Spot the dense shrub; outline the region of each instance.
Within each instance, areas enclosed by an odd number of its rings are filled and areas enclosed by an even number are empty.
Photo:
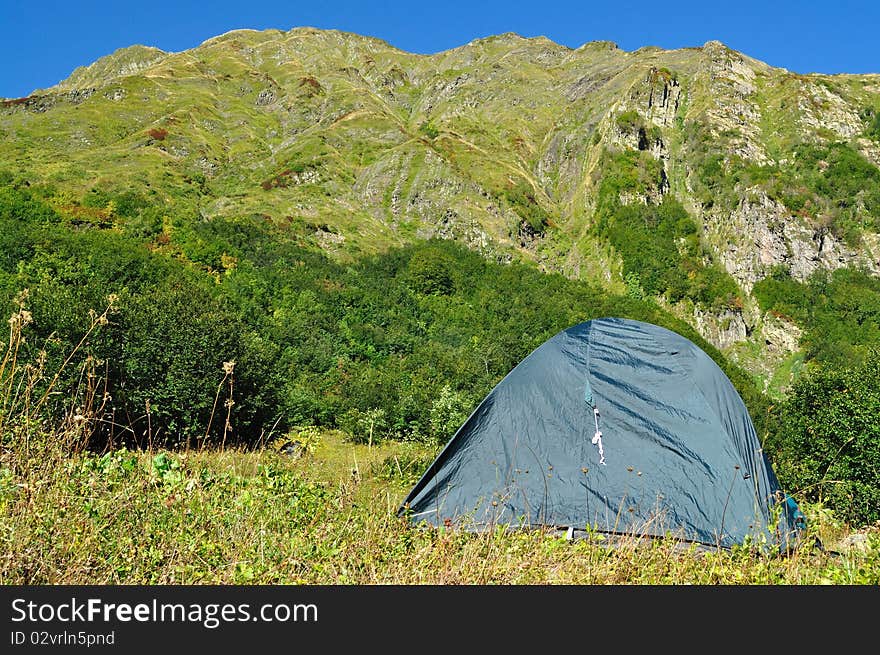
[[[617,124],[620,129],[627,132],[636,130],[644,126],[644,121],[636,110],[628,110],[617,116],[616,121]]]
[[[836,237],[845,239],[852,243],[857,242],[859,231],[866,228],[875,229],[880,225],[880,169],[866,160],[862,154],[846,143],[834,143],[826,145],[804,144],[794,149],[793,166],[780,173],[773,191],[792,211],[801,212],[827,226]]]
[[[447,295],[454,290],[454,283],[452,272],[454,263],[452,259],[446,256],[440,250],[431,250],[417,253],[411,258],[407,267],[407,277],[413,290],[419,293]]]
[[[839,366],[847,366],[863,361],[872,348],[880,345],[880,280],[866,272],[854,269],[838,269],[832,273],[817,271],[804,284],[792,279],[784,269],[776,269],[772,274],[755,285],[753,291],[762,309],[773,312],[797,323],[805,329],[800,345],[806,352],[807,359]]]
[[[419,127],[419,131],[423,134],[430,139],[434,139],[440,134],[439,130],[432,122],[428,121],[429,122],[423,122]]]
[[[534,191],[528,182],[521,180],[504,191],[504,195],[506,199],[532,232],[538,234],[543,233],[550,220],[549,215],[538,202],[534,195]]]
[[[649,156],[629,152],[612,155],[607,153],[603,161],[603,177],[600,185],[596,232],[611,243],[622,258],[625,278],[639,284],[633,287],[651,295],[665,295],[673,303],[688,297],[701,307],[724,307],[738,305],[739,292],[735,282],[718,264],[706,263],[708,254],[701,244],[696,224],[681,204],[667,193],[659,205],[632,202],[625,205],[620,202],[621,192],[639,193],[662,184],[661,171],[657,162]]]
[[[128,296],[121,305],[118,316],[111,325],[111,332],[119,353],[119,366],[111,382],[117,397],[116,405],[125,412],[125,424],[134,429],[139,440],[176,446],[206,438],[213,442],[255,442],[279,420],[282,429],[288,426],[278,407],[277,389],[280,382],[273,369],[278,350],[249,329],[236,314],[202,287],[179,275],[137,296]]]
[[[805,284],[794,280],[782,269],[778,269],[755,285],[754,292],[762,308],[794,321],[805,329],[800,344],[812,365],[807,375],[794,385],[787,400],[775,411],[768,425],[769,433],[766,446],[784,486],[804,500],[822,500],[845,520],[861,524],[880,519],[880,379],[880,280],[863,271],[843,269],[830,273],[818,271]]]
[[[773,455],[776,471],[785,487],[803,500],[822,501],[840,517],[856,525],[870,524],[880,519],[880,390],[880,351],[874,349],[861,366],[844,369],[821,368],[796,383],[789,397],[774,414],[773,428],[765,446]]]
[[[880,142],[880,113],[872,107],[867,107],[859,113],[866,125],[865,134],[866,136],[876,141]]]
[[[102,410],[94,435],[175,445],[206,433],[225,362],[236,362],[234,383],[221,391],[220,403],[208,437],[213,440],[227,436],[229,441],[253,441],[279,417],[278,390],[270,365],[278,357],[273,347],[246,326],[234,309],[218,297],[211,279],[179,261],[151,253],[145,246],[115,232],[102,230],[73,231],[56,221],[46,220],[45,209],[30,213],[27,196],[8,206],[0,217],[0,302],[9,310],[13,296],[28,288],[27,308],[34,318],[21,353],[23,361],[44,360],[42,377],[35,382],[38,395],[53,386],[54,391],[45,407],[54,414],[63,414],[86,381],[85,372],[93,372]],[[118,299],[103,323],[95,323],[113,293]],[[228,408],[231,430],[224,430]],[[88,332],[90,337],[77,350],[77,345]],[[231,398],[233,402],[227,409],[222,403]],[[108,402],[100,400],[106,391]]]

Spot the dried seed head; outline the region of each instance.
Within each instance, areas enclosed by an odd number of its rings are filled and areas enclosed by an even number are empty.
[[[20,309],[9,318],[8,322],[13,329],[18,328],[23,328],[32,322],[32,313],[24,309]]]
[[[231,360],[223,363],[223,369],[225,374],[229,375],[233,373],[235,365],[235,361]]]

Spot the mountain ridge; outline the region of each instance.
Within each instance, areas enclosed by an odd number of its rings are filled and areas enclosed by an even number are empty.
[[[452,53],[485,42],[511,37],[524,41],[544,42],[574,53],[591,48],[610,49],[629,54],[656,52],[667,53],[689,51],[701,51],[708,47],[720,48],[736,52],[754,64],[797,75],[838,78],[855,77],[876,77],[880,83],[880,73],[823,73],[815,71],[797,72],[785,67],[772,65],[738,51],[718,39],[710,39],[701,45],[683,46],[676,48],[666,48],[654,45],[646,45],[630,50],[623,49],[614,40],[600,39],[587,41],[575,47],[557,43],[545,35],[525,36],[513,31],[476,38],[460,45],[434,52],[420,53],[404,50],[379,37],[360,35],[354,32],[334,29],[324,29],[303,25],[284,30],[280,28],[259,29],[247,28],[236,28],[206,39],[197,45],[177,51],[166,51],[154,46],[141,43],[121,47],[100,57],[91,64],[77,67],[66,78],[49,87],[35,88],[29,95],[45,94],[57,90],[75,88],[75,81],[83,79],[78,73],[91,69],[102,63],[113,61],[134,51],[141,53],[148,51],[157,53],[160,58],[178,54],[184,54],[218,41],[240,34],[251,34],[264,35],[274,33],[284,36],[293,33],[327,33],[374,41],[389,49],[414,57],[432,57]],[[21,98],[0,96],[0,100],[11,101]],[[115,77],[123,77],[126,73],[121,73]]]
[[[278,28],[259,29],[247,28],[236,28],[209,38],[194,46],[177,51],[167,51],[155,46],[139,43],[121,47],[100,57],[90,64],[77,67],[68,76],[52,86],[36,88],[28,95],[43,94],[58,90],[76,88],[76,83],[82,80],[81,72],[115,61],[122,57],[133,53],[142,54],[147,51],[156,53],[159,58],[149,64],[156,63],[166,56],[183,54],[236,35],[255,34],[263,35],[276,33],[280,36],[301,32],[305,34],[321,32],[375,41],[385,47],[403,54],[418,57],[433,57],[452,53],[478,44],[511,37],[522,41],[543,42],[575,53],[589,48],[612,49],[628,54],[655,52],[699,51],[707,47],[718,47],[735,50],[719,40],[713,38],[701,45],[685,46],[670,48],[652,45],[641,46],[632,50],[625,50],[615,41],[603,39],[587,41],[576,47],[567,46],[554,41],[545,35],[525,36],[513,31],[476,38],[460,45],[433,52],[422,53],[404,50],[379,37],[367,36],[344,30],[324,29],[304,25],[285,30]],[[869,76],[873,74],[829,73],[807,72],[803,75],[832,76]],[[745,55],[751,62],[784,71],[793,72],[784,67],[773,66],[760,60]],[[115,77],[123,77],[136,71],[121,73],[103,81],[108,82]],[[15,97],[2,97],[0,100],[15,100]]]

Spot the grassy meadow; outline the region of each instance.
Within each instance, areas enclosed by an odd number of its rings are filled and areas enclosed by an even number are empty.
[[[0,503],[2,511],[0,582],[8,584],[528,584],[757,585],[880,584],[880,531],[868,531],[864,547],[838,553],[808,549],[783,558],[746,548],[701,553],[671,539],[645,543],[630,537],[610,547],[600,536],[569,542],[554,532],[532,531],[471,534],[408,527],[396,514],[398,504],[437,450],[426,445],[387,441],[370,445],[348,443],[341,432],[312,432],[302,449],[294,456],[276,448],[133,452],[121,449],[100,454],[70,451],[32,433],[25,449],[3,452]],[[805,506],[812,530],[828,547],[846,536],[847,529],[819,506]]]

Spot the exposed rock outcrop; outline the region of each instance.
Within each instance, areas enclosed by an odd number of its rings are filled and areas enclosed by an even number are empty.
[[[808,138],[823,130],[832,131],[838,138],[849,139],[861,133],[864,127],[856,111],[837,94],[820,81],[809,80],[800,87],[798,98],[799,121],[803,132]]]
[[[715,41],[710,41],[703,46],[704,67],[698,78],[701,83],[706,85],[710,103],[705,112],[710,128],[716,136],[726,132],[730,137],[730,153],[759,164],[766,164],[770,160],[761,141],[761,110],[754,97],[757,90],[756,64],[763,66],[753,60],[748,61],[740,54]]]
[[[731,213],[720,210],[709,211],[704,216],[704,228],[710,242],[716,244],[719,259],[744,290],[749,293],[756,282],[764,277],[776,266],[784,266],[796,280],[803,281],[820,268],[830,270],[848,266],[863,266],[876,273],[880,273],[880,264],[870,245],[873,240],[869,234],[864,248],[854,250],[825,230],[811,226],[805,220],[793,215],[784,205],[770,198],[761,190],[752,190]]]

